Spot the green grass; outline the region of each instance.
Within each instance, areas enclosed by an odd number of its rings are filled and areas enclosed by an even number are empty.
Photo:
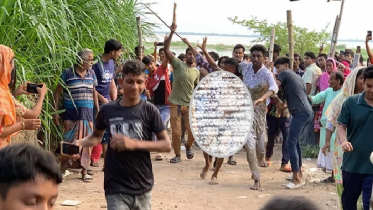
[[[302,158],[317,158],[320,150],[321,149],[317,146],[304,146],[300,149],[302,149]]]
[[[75,62],[76,53],[83,48],[91,48],[96,54],[103,53],[104,42],[112,38],[119,40],[125,46],[125,56],[132,52],[138,41],[137,32],[136,16],[144,16],[144,9],[140,2],[136,0],[37,0],[30,1],[10,0],[1,0],[0,5],[0,43],[9,46],[14,50],[16,55],[17,75],[20,84],[27,81],[34,82],[44,82],[50,90],[44,103],[41,118],[43,123],[41,134],[46,149],[51,149],[52,144],[61,139],[61,130],[53,124],[51,115],[55,112],[53,105],[53,92],[58,82],[62,70],[67,68]],[[154,24],[142,22],[143,36],[152,36],[151,30]],[[23,98],[24,104],[30,104],[28,98]]]

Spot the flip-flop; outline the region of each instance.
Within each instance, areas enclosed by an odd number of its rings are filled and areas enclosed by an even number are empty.
[[[82,176],[83,181],[89,183],[93,181],[93,179],[91,175],[86,174]]]
[[[287,164],[285,164],[280,167],[280,171],[287,172],[292,172],[291,169],[291,167]]]
[[[99,163],[97,162],[92,162],[90,165],[93,167],[99,167]]]
[[[285,179],[288,180],[289,180],[289,181],[293,179],[293,174],[291,174]]]
[[[182,160],[178,157],[176,156],[170,159],[170,163],[180,163]]]
[[[229,160],[226,162],[230,165],[237,165],[237,162],[233,159]]]
[[[268,162],[264,161],[260,166],[261,167],[266,168],[270,166],[270,162]]]
[[[92,169],[88,168],[87,170],[87,174],[90,175],[94,175],[94,171]]]
[[[155,157],[155,160],[158,161],[162,161],[164,157],[163,157],[162,153],[157,153]]]
[[[299,188],[305,185],[307,183],[305,181],[301,183],[296,185],[294,183],[290,182],[288,182],[290,183],[286,185],[286,189],[290,189],[291,190]]]
[[[190,147],[188,148],[187,144],[185,144],[186,154],[187,158],[189,159],[193,159],[194,157],[194,153],[192,148]]]

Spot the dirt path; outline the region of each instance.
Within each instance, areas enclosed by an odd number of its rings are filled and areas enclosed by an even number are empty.
[[[262,191],[253,191],[249,189],[252,182],[245,153],[242,149],[235,157],[239,165],[233,166],[224,163],[219,174],[219,184],[214,186],[208,184],[212,171],[210,170],[205,180],[199,179],[199,174],[204,166],[204,162],[202,152],[199,148],[195,148],[196,154],[194,160],[187,160],[183,154],[183,162],[176,164],[171,164],[165,160],[159,162],[153,161],[154,172],[155,176],[155,185],[152,192],[152,209],[157,210],[184,209],[205,210],[241,210],[245,209],[254,210],[258,209],[267,201],[272,197],[276,195],[300,195],[305,196],[316,202],[324,209],[339,209],[338,199],[334,184],[320,184],[308,183],[304,188],[291,191],[283,189],[287,182],[285,178],[289,175],[278,170],[280,162],[280,145],[276,144],[272,166],[262,170]],[[78,171],[72,171],[74,174],[67,177],[66,181],[60,186],[60,194],[56,206],[57,210],[77,209],[92,210],[106,209],[103,186],[103,173],[96,167],[97,171],[94,176],[95,181],[91,183],[83,183],[80,178]],[[316,160],[304,160],[304,168],[306,175],[310,179],[321,179],[329,176],[320,171],[314,171],[316,166]],[[78,200],[82,202],[79,205],[71,207],[61,206],[61,203],[65,200]],[[163,155],[169,159],[173,157],[171,153]],[[152,159],[154,159],[155,154],[152,154]]]

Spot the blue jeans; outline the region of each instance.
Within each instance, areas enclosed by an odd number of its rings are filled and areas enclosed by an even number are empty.
[[[119,194],[107,195],[105,196],[107,204],[107,209],[110,210],[151,210],[151,192],[150,192],[140,195],[135,195]]]
[[[278,130],[280,129],[282,133],[283,140],[282,147],[282,165],[287,164],[288,164],[289,160],[289,155],[286,146],[286,141],[288,137],[289,132],[289,128],[291,120],[290,117],[282,117],[278,118],[274,116],[270,116],[268,113],[266,119],[267,119],[268,135],[268,140],[266,148],[266,158],[271,158],[273,154],[274,143],[276,135],[278,134]]]
[[[156,106],[158,109],[160,113],[163,125],[166,127],[167,127],[167,123],[169,122],[170,118],[170,106],[168,105],[156,105]],[[156,140],[156,137],[154,133],[152,139],[152,140]]]
[[[308,124],[313,124],[313,115],[312,113],[302,112],[297,112],[299,113],[294,113],[292,114],[292,118],[289,129],[289,133],[286,145],[290,159],[291,166],[292,170],[292,172],[299,172],[302,165],[301,152],[301,150],[299,142],[301,135]]]
[[[343,185],[344,189],[341,198],[342,202],[342,206],[344,210],[356,210],[357,208],[357,204],[359,197],[362,191],[363,204],[364,210],[369,210],[369,207],[372,190],[373,179],[373,175],[371,174],[365,174],[351,173],[344,171],[342,171]]]
[[[312,123],[307,124],[301,135],[300,144],[305,146],[312,145],[312,146],[316,145],[316,134],[314,128],[314,120],[315,112],[312,112]]]

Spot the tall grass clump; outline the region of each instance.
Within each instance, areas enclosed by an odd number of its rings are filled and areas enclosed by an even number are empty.
[[[46,149],[50,149],[62,138],[61,129],[53,125],[52,115],[56,113],[54,109],[53,92],[58,82],[62,70],[67,68],[75,62],[76,53],[83,48],[90,48],[97,54],[103,53],[104,42],[112,38],[119,40],[123,45],[127,54],[131,53],[138,42],[136,16],[144,17],[145,13],[141,4],[136,0],[31,0],[24,1],[16,0],[1,0],[0,5],[0,43],[9,46],[15,51],[18,83],[31,82],[45,82],[49,90],[44,103],[41,117],[43,125],[39,135]],[[152,35],[151,27],[155,26],[151,23],[142,22],[142,29],[144,37]],[[31,103],[30,98],[24,97],[22,101],[27,105]]]

